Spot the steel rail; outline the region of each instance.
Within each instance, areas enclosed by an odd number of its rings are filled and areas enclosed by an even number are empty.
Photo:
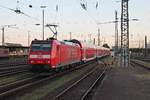
[[[98,82],[104,78],[106,70],[108,69],[106,67],[104,70],[97,79],[91,86],[85,93],[80,100],[85,100],[88,96],[92,90],[96,85]]]
[[[12,88],[7,91],[0,93],[0,99],[3,98],[1,99],[6,98],[7,98],[7,97],[12,95],[19,91],[22,91],[24,89],[29,88],[36,85],[51,79],[62,76],[63,75],[67,74],[67,73],[77,69],[83,68],[83,66],[86,66],[91,63],[86,63],[86,64],[78,66],[78,67],[73,68],[69,70],[64,71],[59,73],[54,73],[52,74],[48,77],[40,79],[41,80],[37,79],[38,80],[34,81],[28,83],[15,88]],[[10,87],[16,84],[14,83],[11,85],[5,86],[8,87]],[[2,91],[5,87],[2,87],[0,90],[2,89]]]
[[[59,100],[57,99],[61,98],[62,94],[63,95],[77,85],[79,84],[77,83],[79,83],[89,76],[93,73],[99,68],[95,67],[94,69],[89,72],[81,78],[75,82],[67,88],[54,97],[50,100]],[[101,73],[100,77],[102,75]],[[87,91],[87,93],[88,93],[88,92]],[[84,97],[83,96],[83,98],[84,98]]]
[[[140,67],[141,67],[150,71],[150,67],[147,67],[144,65],[135,61],[131,60],[131,64],[135,64],[139,66]]]
[[[23,69],[21,70],[20,70],[8,72],[1,74],[0,73],[0,77],[5,77],[16,74],[26,72],[30,71],[27,69]]]

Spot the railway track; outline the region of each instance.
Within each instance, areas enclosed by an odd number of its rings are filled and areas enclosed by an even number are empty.
[[[137,58],[137,60],[139,60],[150,63],[150,58]]]
[[[9,92],[9,91],[14,89],[15,88],[30,82],[34,81],[38,76],[39,75],[35,75],[35,76],[23,79],[24,80],[20,80],[9,84],[7,84],[0,86],[0,95],[2,95]]]
[[[35,85],[50,79],[51,78],[55,76],[45,77],[47,78],[40,77],[40,75],[36,75],[36,76],[29,78],[19,81],[9,84],[2,86],[0,86],[0,99],[4,99],[8,97],[9,96],[16,94],[18,92],[20,92],[24,90],[24,89],[28,89]]]
[[[23,66],[18,66],[10,67],[0,68],[0,77],[8,76],[11,75],[24,72],[29,71],[30,67],[31,66],[25,65],[21,65]]]
[[[27,59],[25,58],[16,58],[18,59],[13,58],[15,59],[2,60],[0,60],[0,68],[2,68],[12,66],[12,67],[15,66],[22,65],[26,65],[27,63]]]
[[[140,59],[143,61],[150,63],[150,59]]]
[[[20,73],[26,72],[30,71],[27,69],[21,69],[23,70],[11,71],[0,72],[0,77],[5,77],[9,76]]]
[[[140,63],[133,60],[131,60],[131,65],[135,66],[136,65],[137,65],[150,71],[150,67],[146,67],[146,66]]]
[[[0,80],[0,86],[4,86],[4,85],[16,82],[21,80],[25,80],[24,79],[32,77],[34,74],[35,76],[35,74],[29,71],[25,72],[22,72],[14,75],[6,76],[7,77],[3,76],[5,77],[0,77],[1,82]]]
[[[13,95],[17,93],[21,92],[25,89],[30,89],[35,86],[39,84],[41,84],[48,81],[49,80],[54,78],[59,77],[63,75],[68,73],[69,72],[74,71],[72,70],[83,68],[83,66],[87,66],[89,64],[83,64],[85,65],[80,65],[82,66],[78,67],[68,70],[58,73],[51,73],[49,76],[45,77],[41,77],[41,75],[38,75],[32,78],[23,80],[22,81],[18,81],[14,83],[9,84],[4,86],[0,86],[0,99],[5,99],[12,96]]]
[[[105,74],[106,68],[107,70],[106,66],[103,70],[101,68],[97,67],[95,68],[81,78],[72,84],[67,88],[60,92],[59,94],[52,98],[52,100],[84,100],[88,98],[89,98],[89,96],[94,87],[96,86],[98,82],[102,80]]]
[[[11,66],[13,67],[13,66],[26,65],[27,65],[27,62],[25,61],[21,62],[14,62],[8,63],[10,62],[6,63],[8,62],[4,63],[2,63],[0,64],[0,68],[3,68]]]

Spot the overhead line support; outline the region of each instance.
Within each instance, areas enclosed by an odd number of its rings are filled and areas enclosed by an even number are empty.
[[[128,67],[129,65],[129,20],[128,5],[128,1],[130,0],[122,0],[121,7],[122,11],[121,9],[121,65],[124,67]]]

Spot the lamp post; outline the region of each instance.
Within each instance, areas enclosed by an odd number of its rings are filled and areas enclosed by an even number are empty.
[[[30,31],[28,31],[28,48],[30,45]]]
[[[68,33],[70,34],[70,41],[72,38],[72,32]]]
[[[98,28],[98,46],[100,46],[101,45],[100,40],[100,28]]]
[[[4,26],[2,29],[2,44],[3,46],[5,41],[3,40],[5,39],[4,36]]]
[[[44,41],[44,8],[46,8],[46,6],[40,6],[42,9],[42,34],[43,32],[42,38]]]

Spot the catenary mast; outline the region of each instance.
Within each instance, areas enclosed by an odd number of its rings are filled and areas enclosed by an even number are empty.
[[[128,1],[130,0],[122,0],[121,7],[121,65],[124,67],[128,67],[129,65],[129,20],[128,5]]]

